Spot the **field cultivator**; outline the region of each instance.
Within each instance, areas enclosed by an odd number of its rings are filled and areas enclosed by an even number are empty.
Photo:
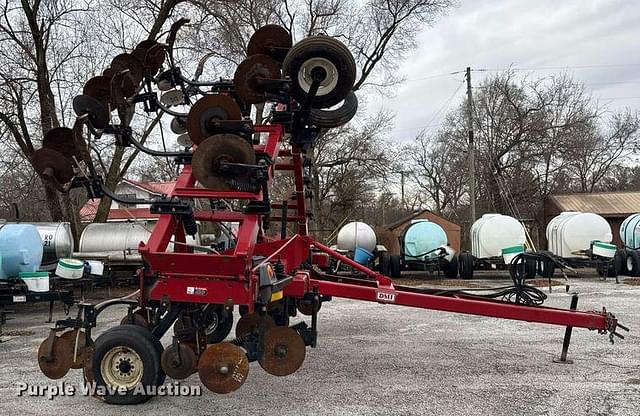
[[[144,40],[133,52],[117,56],[103,75],[91,79],[73,103],[78,117],[74,128],[49,134],[33,159],[39,173],[65,192],[74,187],[85,187],[91,198],[107,197],[128,204],[149,204],[151,213],[161,214],[149,240],[138,248],[146,265],[138,271],[139,290],[127,297],[109,300],[96,305],[79,303],[77,315],[57,322],[37,353],[42,373],[53,379],[63,378],[70,368],[83,368],[85,381],[114,388],[98,396],[109,403],[130,404],[148,400],[153,394],[140,393],[136,386],[153,387],[163,384],[166,375],[182,380],[197,372],[202,383],[215,393],[230,393],[246,382],[250,361],[257,361],[266,372],[280,377],[294,373],[303,363],[307,346],[315,347],[318,334],[318,314],[322,304],[335,297],[596,330],[616,336],[621,325],[608,311],[582,312],[542,307],[526,295],[531,288],[520,282],[494,296],[457,291],[442,291],[396,286],[390,278],[371,270],[315,241],[307,229],[311,161],[305,155],[324,129],[343,124],[354,115],[358,103],[352,90],[357,68],[349,50],[337,40],[326,36],[311,36],[294,45],[287,30],[271,25],[258,30],[249,43],[249,57],[238,66],[233,80],[199,81],[204,60],[193,79],[187,79],[175,65],[171,50],[182,21],[175,23],[165,43]],[[98,136],[113,135],[118,146],[131,146],[154,156],[171,157],[183,167],[171,193],[152,200],[123,199],[109,191],[91,162],[89,149]],[[135,105],[141,103],[148,112],[160,111],[174,117],[170,126],[184,150],[172,152],[149,149],[135,139],[128,124]],[[202,247],[186,243],[186,236],[194,234],[207,223],[234,232],[235,241],[232,247]],[[92,331],[101,312],[113,305],[129,306],[121,325],[109,329],[93,340]],[[293,175],[291,194],[281,201],[271,202],[272,181],[277,170]],[[327,273],[330,256],[359,271],[358,278]],[[252,104],[271,103],[266,123],[254,124],[250,117]],[[173,327],[172,342],[164,348],[159,340]],[[300,314],[311,317],[290,326],[290,318]],[[238,313],[234,339],[225,342]],[[118,111],[119,124],[110,121],[111,110]],[[339,109],[327,109],[341,103]]]

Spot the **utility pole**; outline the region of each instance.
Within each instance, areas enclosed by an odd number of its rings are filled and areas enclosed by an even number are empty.
[[[467,113],[468,135],[468,152],[469,174],[469,183],[470,211],[470,226],[476,221],[476,197],[475,182],[476,184],[475,175],[475,149],[473,127],[473,106],[471,82],[471,68],[467,66],[466,70],[467,92]]]

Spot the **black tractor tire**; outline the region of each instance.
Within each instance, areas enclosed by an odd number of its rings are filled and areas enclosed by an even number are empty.
[[[315,97],[312,103],[312,108],[326,108],[336,105],[345,99],[354,85],[356,78],[356,62],[348,48],[340,41],[332,37],[319,35],[308,37],[297,43],[289,50],[283,62],[283,73],[292,79],[292,96],[300,103],[304,103],[308,92],[299,83],[299,73],[304,64],[311,59],[320,58],[328,61],[335,67],[337,74],[336,84],[330,91]]]
[[[473,255],[466,251],[460,253],[458,257],[458,265],[460,278],[468,280],[473,278],[474,260]]]
[[[390,277],[393,278],[397,278],[401,277],[401,260],[400,255],[391,255],[390,258]]]
[[[384,275],[387,276],[391,277],[390,274],[390,264],[391,260],[390,257],[391,257],[387,252],[383,252],[380,256],[380,267],[379,272]]]
[[[205,328],[205,333],[208,345],[222,342],[228,336],[232,329],[234,320],[233,316],[233,312],[225,313],[222,306],[213,307],[213,305],[210,305],[205,313],[207,324]],[[218,323],[214,325],[214,321]],[[215,314],[215,318],[212,314]]]
[[[315,109],[311,109],[309,116],[309,122],[314,125],[324,128],[333,128],[341,126],[350,121],[356,114],[358,107],[358,102],[356,94],[352,91],[349,91],[342,104],[339,108],[331,110]]]
[[[93,378],[96,384],[97,391],[104,389],[106,394],[97,396],[109,404],[128,405],[144,403],[154,396],[145,393],[163,384],[166,377],[160,363],[162,347],[159,340],[150,332],[146,329],[137,325],[121,325],[107,330],[96,339],[94,352],[91,365]],[[103,364],[103,360],[109,360],[112,355],[118,353],[124,357],[120,357],[120,361],[129,372],[142,371],[138,384],[144,388],[144,392],[137,392],[135,387],[129,388],[123,393],[109,389],[102,372],[103,368],[107,369],[113,367],[108,361]],[[135,353],[141,362],[125,364],[127,356]],[[142,363],[142,369],[138,370],[136,366]]]
[[[458,256],[454,255],[451,260],[451,261],[446,262],[446,265],[444,269],[445,275],[448,279],[455,279],[458,277],[459,261]]]
[[[640,276],[640,254],[637,250],[631,249],[626,249],[626,256],[625,267],[627,276],[635,277]]]

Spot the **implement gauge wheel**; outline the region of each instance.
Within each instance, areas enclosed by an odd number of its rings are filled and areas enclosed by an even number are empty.
[[[316,70],[320,70],[324,75],[312,104],[312,108],[326,108],[338,104],[347,97],[356,80],[356,63],[349,49],[342,43],[336,39],[328,36],[313,36],[304,39],[293,46],[286,56],[283,63],[283,74],[290,76],[292,81],[292,95],[300,103],[304,102],[310,89],[313,79],[312,73]]]
[[[205,324],[206,322],[205,333],[208,344],[213,344],[221,342],[229,335],[233,326],[233,315],[232,311],[227,314],[224,313],[223,307],[214,307],[214,305],[209,305],[205,311]]]
[[[147,329],[136,325],[122,325],[109,329],[97,338],[95,344],[95,351],[92,358],[91,367],[97,393],[104,388],[104,394],[97,397],[111,404],[128,405],[146,402],[154,396],[149,394],[155,388],[163,384],[165,379],[165,375],[160,362],[162,347],[158,339],[153,336]]]

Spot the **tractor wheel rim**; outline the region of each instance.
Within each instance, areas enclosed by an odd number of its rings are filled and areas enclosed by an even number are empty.
[[[211,323],[209,323],[205,329],[205,335],[209,335],[213,334],[218,327],[219,325],[219,317],[217,313],[213,313],[212,315],[212,319]]]
[[[136,351],[126,347],[119,346],[113,348],[106,353],[101,362],[100,368],[104,381],[109,385],[113,387],[119,388],[123,387],[129,390],[136,386],[142,379],[144,367],[141,357]]]
[[[325,79],[321,81],[316,96],[323,96],[329,94],[334,90],[338,82],[339,77],[337,68],[333,63],[325,58],[319,57],[315,57],[307,60],[302,64],[298,72],[298,82],[300,86],[305,92],[309,92],[310,89],[313,82],[312,71],[314,68],[321,67],[326,73]]]

